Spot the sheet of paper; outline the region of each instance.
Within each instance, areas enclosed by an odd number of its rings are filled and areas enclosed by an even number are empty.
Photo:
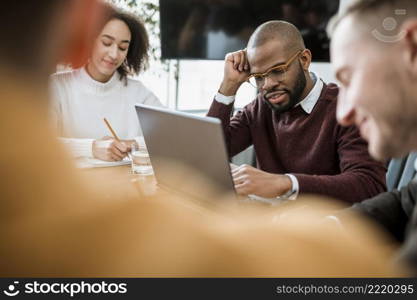
[[[124,165],[131,164],[131,160],[127,157],[123,159],[124,160],[114,162],[110,162],[92,158],[81,158],[76,160],[76,164],[78,168],[92,168],[107,167],[111,167]]]

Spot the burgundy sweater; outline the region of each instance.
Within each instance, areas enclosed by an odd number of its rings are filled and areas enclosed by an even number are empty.
[[[225,135],[229,156],[232,157],[253,144],[256,153],[257,167],[267,172],[280,174],[289,173],[295,175],[299,182],[300,193],[321,194],[351,202],[358,202],[376,195],[386,190],[385,178],[386,168],[380,163],[372,159],[368,153],[366,141],[361,138],[356,126],[343,127],[338,124],[336,118],[336,108],[338,88],[335,84],[325,84],[318,100],[311,113],[306,113],[300,105],[285,113],[277,114],[270,109],[260,96],[232,117],[233,103],[227,106],[214,100],[207,115],[221,119]]]

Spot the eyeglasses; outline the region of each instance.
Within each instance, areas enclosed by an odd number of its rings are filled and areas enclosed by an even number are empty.
[[[270,68],[266,72],[262,73],[256,73],[252,74],[247,78],[247,82],[249,82],[253,87],[257,88],[261,87],[264,83],[265,82],[265,78],[269,77],[275,80],[280,82],[285,81],[285,77],[288,68],[291,64],[298,56],[298,55],[302,53],[302,49],[296,53],[284,64]]]

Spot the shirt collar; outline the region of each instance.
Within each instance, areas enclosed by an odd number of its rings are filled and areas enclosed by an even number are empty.
[[[313,87],[307,96],[299,103],[303,109],[306,113],[310,114],[318,100],[320,96],[323,86],[323,81],[319,78],[318,78],[316,74],[310,71],[310,75],[314,82],[315,82]]]

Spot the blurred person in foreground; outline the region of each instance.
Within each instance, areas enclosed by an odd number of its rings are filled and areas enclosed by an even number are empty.
[[[383,160],[394,157],[400,157],[417,148],[417,2],[413,0],[360,0],[353,3],[329,28],[332,37],[331,48],[331,58],[333,67],[340,85],[337,113],[338,120],[341,124],[349,126],[356,124],[362,135],[369,143],[369,151],[375,159]],[[353,206],[353,210],[362,213],[379,224],[397,240],[403,244],[398,256],[417,272],[417,183],[414,178],[405,188],[380,195]]]
[[[317,215],[321,215],[321,210],[309,210],[308,215],[299,211],[303,206],[291,206],[298,212],[292,215],[287,210],[277,218],[268,210],[248,209],[243,211],[226,207],[211,210],[192,201],[160,192],[153,197],[136,196],[105,199],[92,188],[84,173],[71,167],[70,160],[49,126],[47,94],[48,76],[58,61],[81,62],[90,54],[89,44],[97,28],[101,28],[104,10],[99,1],[71,0],[34,0],[25,2],[7,1],[0,5],[0,32],[4,42],[0,44],[0,96],[2,103],[0,114],[0,138],[8,145],[0,148],[0,277],[63,276],[239,276],[393,276],[404,274],[386,262],[393,249],[381,248],[383,240],[372,228],[361,225],[343,233],[317,222]],[[316,201],[308,200],[310,206]]]
[[[140,19],[132,14],[123,11],[108,4],[106,8],[108,11],[104,26],[96,37],[92,41],[93,45],[92,50],[87,62],[82,66],[69,71],[56,73],[51,76],[52,106],[52,118],[61,142],[67,145],[75,157],[91,157],[107,161],[118,161],[126,157],[132,143],[145,148],[144,141],[134,105],[138,103],[156,106],[163,106],[158,98],[138,80],[130,77],[137,75],[146,68],[148,61],[148,51],[149,45],[148,36],[144,25]],[[120,142],[109,136],[109,132],[102,119],[107,118],[121,140]]]
[[[253,194],[263,197],[295,200],[298,194],[318,194],[343,200],[347,202],[358,202],[386,191],[385,180],[385,167],[371,158],[367,151],[367,145],[354,126],[344,128],[336,122],[336,103],[338,88],[334,83],[327,84],[315,73],[309,70],[313,54],[305,46],[300,31],[293,25],[284,21],[269,21],[259,26],[248,41],[247,49],[228,54],[225,60],[223,80],[208,113],[209,116],[221,118],[230,157],[232,157],[253,144],[256,155],[257,169],[244,164],[232,171],[237,192],[244,195]],[[257,98],[231,117],[235,95],[239,89],[248,80],[258,91]]]

